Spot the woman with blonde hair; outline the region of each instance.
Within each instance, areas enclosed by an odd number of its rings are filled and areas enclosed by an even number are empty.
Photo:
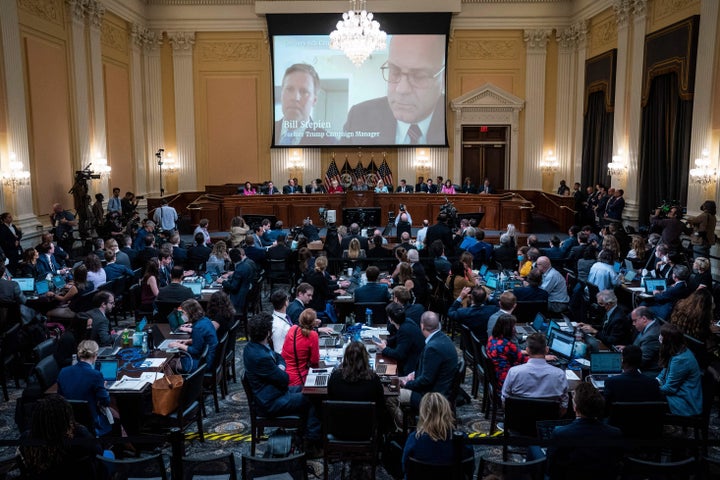
[[[343,252],[343,258],[355,260],[363,258],[366,258],[366,254],[365,250],[361,248],[360,241],[356,238],[354,238],[349,242],[348,249]]]
[[[608,234],[604,236],[602,244],[602,250],[606,250],[610,251],[613,255],[613,261],[616,259],[621,258],[621,250],[620,245],[616,237],[612,234]]]
[[[285,341],[282,347],[282,356],[286,363],[286,372],[289,377],[289,386],[302,386],[310,368],[319,366],[319,339],[318,334],[313,328],[317,319],[315,310],[308,308],[301,313],[297,325],[292,326],[285,337]]]
[[[428,392],[422,398],[419,408],[419,418],[416,431],[409,434],[403,453],[402,462],[405,471],[409,458],[437,465],[452,465],[456,462],[455,447],[452,436],[455,423],[455,419],[449,402],[445,396],[437,392]],[[469,445],[463,444],[463,450],[460,458],[464,459],[474,457],[473,448]]]
[[[326,308],[326,301],[335,299],[335,294],[343,294],[346,292],[341,287],[326,270],[328,266],[328,260],[326,256],[321,255],[315,259],[314,269],[305,275],[305,281],[313,286],[314,291],[312,300],[308,306],[318,312],[324,312]],[[345,286],[350,284],[346,281]]]
[[[206,271],[207,273],[219,275],[225,272],[230,262],[230,258],[227,249],[227,244],[221,240],[213,244],[211,253],[206,263]]]
[[[642,260],[645,258],[647,250],[647,243],[641,236],[637,235],[633,235],[631,242],[631,248],[625,258],[630,259]]]

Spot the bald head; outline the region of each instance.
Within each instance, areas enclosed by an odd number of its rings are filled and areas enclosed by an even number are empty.
[[[437,313],[431,311],[427,311],[421,315],[421,328],[424,336],[427,337],[439,329],[440,323],[439,317]]]
[[[547,272],[551,267],[551,263],[549,258],[545,256],[542,256],[537,259],[536,264],[537,268],[543,273]]]

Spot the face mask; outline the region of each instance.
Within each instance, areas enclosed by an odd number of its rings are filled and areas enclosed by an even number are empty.
[[[524,258],[522,255],[518,255],[517,258],[519,262],[522,262]]]
[[[664,256],[661,258],[662,262],[667,263],[668,261],[668,257],[666,256]]]

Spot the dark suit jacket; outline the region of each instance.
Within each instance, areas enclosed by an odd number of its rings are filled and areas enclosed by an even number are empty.
[[[349,139],[352,144],[366,144],[391,145],[396,143],[396,136],[397,122],[391,109],[387,97],[375,98],[353,106],[350,110],[344,128],[345,132],[376,132],[380,135],[373,137],[356,136]],[[446,141],[445,134],[445,107],[442,96],[438,99],[427,133],[426,131],[427,144],[438,145],[445,145]]]
[[[368,247],[368,238],[358,235],[354,235],[350,234],[343,237],[341,244],[342,250],[348,250],[349,244],[352,239],[356,238],[360,241],[361,249],[364,249],[367,253]]]
[[[170,284],[159,289],[159,292],[156,298],[156,302],[174,302],[181,303],[188,299],[194,298],[194,295],[191,289],[179,283],[170,283]]]
[[[17,303],[26,304],[26,297],[22,292],[17,282],[9,280],[0,279],[0,302]]]
[[[516,249],[504,245],[500,245],[494,249],[493,254],[493,258],[503,266],[503,268],[510,269],[514,269],[517,264],[517,258]]]
[[[414,193],[414,187],[411,185],[406,185],[405,187],[399,186],[396,188],[396,192],[399,193]]]
[[[312,185],[306,185],[305,188],[305,193],[326,193],[326,190],[324,186],[322,185],[318,186],[317,191],[313,192],[313,188]]]
[[[294,324],[297,324],[299,319],[300,314],[307,308],[300,300],[296,299],[290,302],[286,310],[287,316],[291,319]]]
[[[22,246],[18,243],[22,237],[22,231],[15,224],[14,226],[16,234],[14,234],[4,222],[0,222],[0,246],[12,265],[17,264],[21,258],[22,254]]]
[[[637,370],[631,370],[609,378],[605,380],[603,394],[606,400],[606,406],[608,411],[613,402],[635,402],[662,401],[663,399],[659,389],[659,385],[656,379],[642,374]]]
[[[188,269],[196,270],[208,260],[211,253],[213,250],[205,245],[196,245],[188,249],[187,258],[185,266]]]
[[[49,273],[57,272],[61,267],[53,255],[50,256],[49,260],[46,254],[40,254],[38,258],[36,263],[38,272],[38,278],[43,278]]]
[[[428,228],[425,240],[425,243],[428,247],[432,245],[433,241],[440,239],[445,247],[445,252],[446,256],[454,256],[454,247],[452,231],[448,225],[444,223],[436,223]]]
[[[304,132],[303,138],[300,140],[299,145],[331,145],[337,142],[335,137],[327,136],[327,131],[320,128],[312,128],[314,129],[307,128]],[[282,124],[282,120],[275,122],[275,144],[278,145],[281,139]]]
[[[390,294],[386,284],[380,283],[370,282],[365,285],[358,288],[354,291],[354,299],[355,303],[378,302],[388,302],[390,299]]]
[[[660,347],[659,338],[660,330],[661,326],[659,321],[655,320],[652,324],[647,327],[644,333],[639,332],[632,344],[640,347],[642,351],[642,359],[641,370],[644,372],[648,371],[653,372],[659,372],[660,368],[658,365],[659,351]]]
[[[621,307],[617,306],[612,312],[611,317],[604,321],[601,328],[595,336],[599,340],[607,346],[618,345],[626,345],[631,342],[633,329],[632,323],[627,314],[623,311]]]
[[[94,340],[100,346],[108,346],[112,345],[115,338],[115,336],[110,334],[110,322],[106,315],[97,308],[92,309],[85,313],[92,319],[92,328],[90,334],[90,340]]]
[[[268,249],[266,253],[266,258],[274,260],[287,260],[291,253],[291,249],[286,246],[287,245],[281,244],[283,245],[277,245]]]
[[[109,406],[110,402],[109,392],[104,385],[104,379],[102,373],[86,362],[79,361],[76,365],[63,368],[60,372],[57,381],[58,388],[57,393],[69,400],[83,400],[87,401],[91,412],[92,418],[96,419],[102,424],[97,428],[105,433],[109,433],[109,425],[106,417],[98,415],[98,406]]]
[[[526,302],[533,301],[547,301],[549,296],[548,292],[538,287],[526,286],[528,287],[520,287],[513,289],[517,301],[522,301]]]
[[[266,262],[265,263],[266,255],[266,250],[263,248],[259,248],[254,246],[252,247],[246,247],[245,252],[246,256],[258,265],[260,266],[264,266]]]
[[[236,311],[240,313],[244,311],[247,296],[256,278],[258,271],[256,264],[251,259],[248,258],[236,264],[235,269],[231,277],[223,283],[223,289],[228,293]]]
[[[388,345],[382,352],[382,355],[396,360],[398,365],[398,375],[405,376],[416,370],[420,356],[425,346],[425,339],[417,323],[407,318],[399,327],[392,346]]]
[[[490,317],[500,309],[496,306],[485,305],[479,306],[473,305],[469,307],[463,307],[461,303],[455,300],[449,309],[447,314],[450,319],[457,321],[469,327],[483,345],[487,343],[488,337],[487,335],[488,321]]]
[[[686,281],[678,281],[664,291],[654,296],[654,300],[655,304],[650,307],[658,317],[669,321],[672,310],[677,301],[685,298],[691,294],[692,292]]]
[[[419,183],[415,185],[415,187],[414,191],[420,193],[427,193],[427,187],[426,183],[422,182],[424,183]]]
[[[577,446],[558,447],[552,446],[548,448],[547,456],[550,479],[566,478],[566,470],[577,471],[593,472],[595,478],[615,478],[620,468],[619,464],[623,452],[621,448],[599,447],[593,446],[593,441],[619,440],[623,437],[621,430],[594,419],[584,418],[578,418],[568,425],[555,428],[551,438],[558,440],[568,441],[577,440]]]
[[[243,361],[246,375],[256,399],[256,405],[264,414],[273,414],[280,399],[288,393],[289,376],[280,365],[285,366],[285,362],[282,357],[267,346],[254,342],[248,342],[243,352]]]
[[[302,186],[297,185],[293,187],[289,185],[285,185],[284,187],[283,185],[283,194],[303,193],[303,189]]]
[[[406,383],[405,388],[413,391],[411,398],[412,405],[417,409],[424,393],[431,392],[438,392],[448,397],[457,368],[458,358],[455,346],[451,339],[441,331],[437,331],[426,344],[420,359],[418,368],[415,373],[415,379]]]
[[[124,265],[114,262],[103,267],[105,271],[107,281],[111,281],[124,275],[133,276],[133,271]]]

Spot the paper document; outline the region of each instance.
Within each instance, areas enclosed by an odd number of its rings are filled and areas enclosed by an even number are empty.
[[[162,366],[167,360],[167,358],[146,358],[139,366],[139,368],[157,368]]]
[[[159,378],[163,378],[164,374],[157,372],[143,372],[140,377],[132,377],[124,376],[110,387],[109,390],[142,390],[147,384],[151,384],[155,380]]]

